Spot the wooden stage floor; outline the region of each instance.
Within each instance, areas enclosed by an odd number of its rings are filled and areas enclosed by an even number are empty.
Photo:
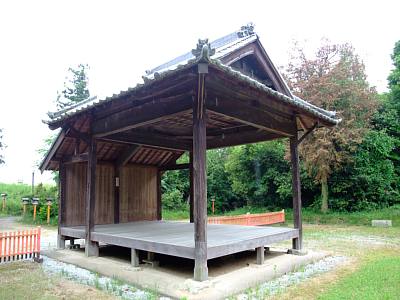
[[[194,246],[194,227],[192,223],[184,222],[160,221],[141,221],[127,223],[100,225],[95,225],[92,235],[92,240],[97,242],[153,252],[187,258],[191,259],[195,259]],[[210,259],[269,245],[273,243],[298,237],[298,230],[293,228],[279,227],[253,226],[207,224],[207,259]],[[83,239],[85,236],[85,226],[72,226],[70,227],[61,227],[60,231],[63,236]]]

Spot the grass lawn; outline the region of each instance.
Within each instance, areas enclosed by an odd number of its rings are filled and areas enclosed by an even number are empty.
[[[346,225],[365,225],[370,226],[372,219],[387,219],[392,220],[393,226],[397,227],[400,226],[400,204],[392,207],[376,210],[357,212],[329,212],[324,214],[308,209],[303,208],[302,215],[303,223],[307,224],[323,224]],[[189,219],[189,210],[171,210],[163,209],[162,214],[164,220],[178,220]],[[223,215],[227,216],[245,214],[248,212],[253,213],[259,213],[266,212],[267,208],[257,207],[245,207],[222,213],[218,213],[215,215]],[[286,221],[291,224],[293,220],[293,213],[291,209],[287,209],[285,212]]]
[[[339,281],[317,298],[323,300],[346,299],[400,299],[400,256],[394,254],[391,256],[380,256],[374,257],[363,263],[358,270]]]
[[[102,300],[115,299],[117,298],[91,287],[84,285],[56,276],[49,276],[42,271],[40,264],[29,262],[16,262],[14,263],[0,264],[0,299],[28,299],[32,300],[41,299],[93,299]]]

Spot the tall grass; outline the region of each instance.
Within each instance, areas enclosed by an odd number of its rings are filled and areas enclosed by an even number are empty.
[[[21,198],[26,197],[31,197],[32,191],[31,186],[26,184],[12,184],[0,183],[0,193],[7,193],[6,207],[5,211],[1,209],[0,214],[3,215],[21,215],[22,211],[22,205]],[[1,202],[2,204],[2,199]]]
[[[46,198],[49,197],[53,198],[54,200],[51,210],[51,216],[54,220],[58,213],[57,204],[57,190],[56,186],[52,185],[44,185],[40,184],[34,187],[34,195],[32,195],[32,189],[30,185],[24,184],[12,184],[0,183],[0,193],[7,193],[6,207],[4,211],[2,208],[2,201],[1,199],[0,212],[0,216],[18,216],[22,215],[23,211],[23,207],[21,199],[25,197],[33,198],[31,196],[38,197],[40,200],[39,204],[37,208],[37,214],[38,224],[41,221],[46,220]],[[31,203],[27,207],[26,219],[29,220],[28,216],[32,216],[33,209]]]

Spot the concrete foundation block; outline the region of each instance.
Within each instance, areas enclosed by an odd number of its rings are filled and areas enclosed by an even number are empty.
[[[392,227],[392,220],[372,220],[372,227]]]
[[[95,256],[93,257],[98,257],[99,255],[99,244],[97,242],[89,241],[85,241],[85,255],[88,257]]]
[[[65,249],[65,237],[59,234],[57,237],[57,249]]]
[[[135,249],[132,248],[131,251],[131,265],[134,267],[139,267],[139,250]]]
[[[294,255],[303,256],[307,255],[308,253],[307,251],[303,249],[299,250],[295,249],[288,249],[287,253],[290,254]]]

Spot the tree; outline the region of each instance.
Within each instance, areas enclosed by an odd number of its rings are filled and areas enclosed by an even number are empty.
[[[58,93],[56,103],[58,109],[63,109],[68,106],[72,104],[77,103],[86,99],[90,98],[90,93],[88,87],[88,80],[87,71],[90,67],[86,64],[80,64],[75,68],[70,67],[68,70],[69,73],[64,84],[64,89]]]
[[[308,58],[303,49],[297,48],[292,61],[288,66],[286,76],[294,93],[316,105],[328,110],[335,110],[343,120],[338,126],[331,128],[323,128],[315,130],[300,146],[300,154],[307,170],[321,186],[321,211],[326,212],[328,208],[328,180],[333,171],[339,169],[344,164],[352,160],[351,154],[356,150],[368,130],[370,118],[377,106],[377,95],[374,89],[370,87],[366,79],[365,69],[364,65],[349,44],[337,45],[327,44],[318,49],[314,58]]]
[[[291,192],[290,169],[288,161],[284,159],[285,149],[284,141],[278,140],[267,142],[233,147],[225,164],[226,171],[231,182],[233,192],[238,196],[236,197],[242,201],[237,203],[239,207],[244,205],[257,206],[267,206],[271,208],[280,207],[287,207],[290,201]]]
[[[352,161],[342,166],[341,170],[334,172],[330,177],[329,183],[332,193],[332,198],[330,198],[330,204],[332,209],[342,211],[357,211],[369,209],[373,209],[390,206],[400,201],[399,194],[396,184],[397,179],[393,162],[390,158],[390,154],[394,147],[394,139],[387,134],[384,130],[378,130],[372,129],[365,136],[362,143],[358,146],[356,151],[352,155]]]
[[[64,83],[64,89],[60,92],[57,93],[56,104],[58,109],[60,110],[65,108],[72,104],[77,103],[86,99],[90,97],[90,93],[88,87],[88,77],[86,73],[89,68],[88,64],[80,64],[75,68],[70,67],[68,70],[69,74],[66,76],[66,80]],[[57,134],[54,134],[49,137],[45,139],[41,148],[36,151],[42,156],[42,160],[46,154],[57,136]],[[54,173],[54,180],[57,181],[58,177],[58,173]],[[36,163],[39,165],[40,162]]]
[[[393,162],[398,179],[397,184],[397,188],[400,189],[400,40],[396,42],[392,56],[394,68],[391,72],[388,78],[388,82],[389,92],[382,96],[382,104],[378,112],[374,117],[374,125],[379,130],[384,130],[394,141],[394,146],[392,152],[390,153],[390,157]]]
[[[0,165],[3,164],[4,164],[4,157],[2,153],[2,152],[4,148],[3,139],[3,134],[2,136],[3,129],[0,129]]]

